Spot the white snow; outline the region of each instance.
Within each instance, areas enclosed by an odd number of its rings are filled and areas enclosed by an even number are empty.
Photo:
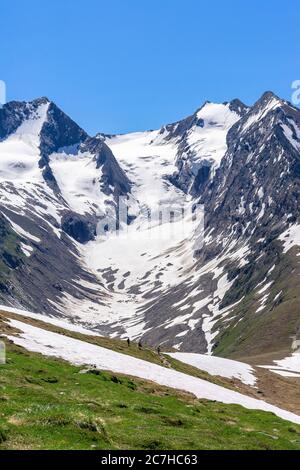
[[[272,97],[266,104],[264,107],[262,107],[258,113],[251,113],[251,111],[249,117],[247,120],[244,124],[242,130],[244,132],[250,128],[253,124],[258,122],[264,118],[270,111],[274,110],[278,107],[281,106],[282,102],[278,99],[276,97]]]
[[[121,231],[116,237],[113,233],[106,239],[99,237],[96,241],[88,243],[82,250],[86,263],[107,287],[110,294],[105,306],[101,307],[101,322],[108,321],[117,323],[121,321],[132,338],[137,337],[144,331],[144,324],[142,320],[141,311],[147,307],[148,301],[144,294],[148,293],[160,292],[175,286],[179,283],[182,276],[186,276],[192,272],[195,261],[193,257],[193,232],[195,228],[194,223],[191,218],[187,217],[184,222],[184,228],[180,220],[171,224],[158,225],[153,223],[150,228],[142,227],[143,221],[136,221],[125,231]],[[106,272],[110,271],[111,275],[107,281]],[[190,238],[186,236],[186,231],[190,231]],[[130,290],[135,287],[137,289],[135,293]],[[132,321],[135,327],[133,331],[132,327]]]
[[[274,281],[271,281],[267,283],[258,291],[258,294],[261,294],[265,292],[270,288]]]
[[[180,361],[198,368],[198,369],[203,370],[214,376],[219,376],[227,378],[236,378],[247,385],[254,386],[256,383],[256,378],[254,374],[254,369],[248,364],[237,361],[214,356],[192,353],[185,353],[178,352],[174,353],[167,353],[172,357]]]
[[[293,246],[300,246],[300,225],[295,224],[290,227],[284,232],[280,235],[279,240],[283,242],[283,247],[284,245],[283,252],[285,253],[289,251]]]
[[[124,227],[118,234],[110,233],[108,237],[100,235],[93,241],[80,248],[85,264],[90,268],[107,290],[108,296],[104,305],[97,309],[94,322],[121,324],[126,328],[126,335],[136,338],[145,332],[145,326],[143,312],[147,307],[149,301],[145,294],[157,295],[179,284],[185,277],[193,272],[195,263],[194,252],[196,242],[201,235],[201,214],[195,223],[192,216],[192,200],[168,181],[167,177],[175,171],[175,160],[177,149],[176,142],[166,142],[163,135],[158,131],[150,131],[117,136],[105,140],[132,182],[132,192],[129,202],[129,211],[137,216],[130,226]],[[82,309],[82,303],[76,306],[76,299],[64,298],[64,309],[73,310],[75,315],[86,316],[86,308]],[[170,224],[170,211],[175,213],[174,221]],[[159,220],[159,212],[166,209],[168,213],[163,213],[163,218]],[[55,159],[52,164],[56,176]],[[77,197],[77,183],[73,195]],[[152,221],[147,218],[150,212]]]
[[[170,175],[176,170],[175,163],[177,148],[176,144],[173,142],[164,143],[159,131],[148,131],[121,135],[106,139],[106,143],[111,149],[116,158],[125,171],[130,180],[134,182],[134,186],[132,192],[137,201],[152,209],[162,204],[168,204],[173,205],[177,203],[181,204],[183,193],[163,178]]]
[[[106,210],[105,202],[113,199],[105,195],[101,190],[99,181],[102,175],[101,169],[96,169],[96,163],[93,155],[88,152],[72,155],[62,152],[50,155],[50,165],[57,182],[64,198],[68,203],[69,207],[76,212],[81,214],[94,212],[98,215],[104,215]]]
[[[277,293],[273,300],[275,303],[277,301],[282,293],[282,289],[279,293]]]
[[[298,151],[300,151],[300,131],[293,121],[289,119],[288,121],[292,127],[292,130],[288,125],[284,124],[280,124],[283,129],[284,133],[286,137],[294,148]]]
[[[31,246],[24,244],[26,243],[21,242],[21,248],[24,254],[28,257],[30,257],[32,253],[33,249]]]
[[[46,122],[49,103],[43,103],[35,111],[28,103],[29,113],[29,117],[23,121],[19,128],[6,139],[0,142],[0,195],[2,204],[10,210],[18,214],[22,215],[26,212],[34,211],[35,215],[39,216],[45,221],[50,215],[59,221],[58,209],[61,205],[45,182],[42,175],[42,171],[39,167],[40,153],[40,134],[43,124]],[[24,230],[17,224],[10,220],[11,225],[18,234],[35,242],[39,242],[38,238],[33,236]],[[48,223],[52,230],[58,232],[52,224]]]
[[[259,366],[265,368],[266,368],[277,374],[282,375],[286,377],[300,377],[300,351],[298,352],[294,352],[292,355],[285,358],[281,360],[277,360],[273,361],[274,365]]]
[[[260,302],[260,306],[257,308],[256,313],[258,313],[264,310],[266,306],[266,303],[268,299],[269,295],[269,293],[266,294],[261,298],[259,304]]]
[[[6,214],[3,214],[6,219],[7,219],[14,230],[14,231],[22,237],[29,239],[35,242],[40,242],[40,239],[37,237],[26,231],[21,227],[10,219]]]
[[[264,191],[263,187],[260,187],[258,191],[257,192],[258,197],[261,199],[263,199],[264,195]]]
[[[285,377],[296,378],[300,378],[300,373],[293,372],[281,370],[279,369],[268,369],[272,372],[277,374],[278,375]]]
[[[17,130],[6,139],[0,143],[1,167],[0,178],[0,182],[5,181],[11,181],[18,184],[22,184],[33,181],[38,182],[42,182],[41,173],[38,164],[39,149],[40,139],[39,134],[43,124],[46,120],[49,103],[46,103],[39,106],[35,113],[31,113],[30,118],[26,119]]]
[[[227,149],[226,138],[229,129],[239,120],[240,116],[234,112],[230,110],[230,104],[225,104],[207,103],[197,112],[197,118],[204,120],[204,126],[195,126],[189,131],[188,138],[188,143],[193,154],[193,165],[197,167],[197,163],[203,159],[213,160],[217,168],[220,164],[221,160]]]
[[[238,404],[250,409],[258,409],[272,412],[284,419],[300,424],[300,416],[269,404],[263,401],[248,397],[239,393],[222,387],[201,379],[194,377],[126,355],[62,335],[31,326],[16,320],[8,320],[11,326],[21,331],[19,336],[7,336],[10,340],[28,350],[50,356],[58,357],[77,365],[95,365],[100,369],[137,377],[155,382],[161,385],[193,393],[198,398],[218,401],[229,404]]]
[[[228,259],[235,260],[239,260],[239,265],[242,266],[248,263],[246,257],[250,250],[248,245],[246,244],[238,248],[236,241],[232,241],[221,256],[213,259],[201,268],[196,274],[197,278],[206,273],[210,273],[214,275],[213,278],[218,280],[216,289],[211,296],[208,297],[208,310],[210,311],[210,315],[203,315],[202,329],[205,334],[205,338],[207,342],[207,352],[210,354],[212,350],[214,338],[218,335],[218,331],[212,331],[215,324],[220,318],[224,319],[226,317],[232,312],[233,308],[243,300],[241,297],[237,302],[222,309],[220,309],[220,304],[226,293],[233,284],[234,280],[229,281],[227,274],[223,272],[224,270],[222,266],[223,262]]]
[[[99,334],[92,330],[70,322],[69,318],[59,317],[52,317],[32,312],[14,307],[10,307],[5,305],[0,305],[0,311],[17,314],[26,317],[42,321],[59,327],[67,330],[76,332],[81,333],[86,335],[99,336]]]

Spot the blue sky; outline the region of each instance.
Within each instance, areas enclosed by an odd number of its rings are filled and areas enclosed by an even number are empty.
[[[48,96],[91,134],[101,131],[108,132],[122,132],[155,128],[188,115],[200,106],[204,100],[223,101],[238,97],[250,105],[266,90],[271,89],[282,97],[291,99],[291,81],[300,79],[300,0],[254,0],[250,1],[234,0],[221,1],[179,0],[1,0],[0,25],[0,78],[7,83],[7,99],[27,100],[40,96]]]

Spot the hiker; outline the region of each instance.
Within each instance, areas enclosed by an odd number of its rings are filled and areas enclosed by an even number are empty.
[[[128,337],[127,340],[127,344],[129,348],[130,346],[130,338]]]
[[[139,340],[138,345],[139,349],[142,349],[142,344],[141,340]]]
[[[160,355],[161,351],[160,345],[159,347],[158,345],[157,350],[158,355]]]

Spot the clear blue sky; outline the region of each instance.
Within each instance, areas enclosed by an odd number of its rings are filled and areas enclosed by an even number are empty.
[[[238,97],[250,105],[263,91],[271,89],[288,100],[291,96],[291,82],[300,78],[300,0],[209,0],[0,0],[0,79],[6,80],[8,99],[27,100],[40,96],[48,96],[91,134],[98,131],[117,132],[155,128],[188,115],[201,105],[204,100],[223,101]]]

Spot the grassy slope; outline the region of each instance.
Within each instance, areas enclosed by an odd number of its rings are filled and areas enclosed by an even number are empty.
[[[280,256],[275,269],[269,277],[268,281],[274,281],[269,291],[270,293],[264,310],[256,312],[260,305],[259,300],[264,295],[258,295],[259,288],[246,294],[242,302],[234,309],[232,321],[228,321],[227,326],[216,338],[217,345],[214,349],[214,354],[224,357],[231,357],[236,359],[271,353],[275,357],[283,357],[291,353],[291,338],[300,328],[299,306],[300,300],[300,267],[298,254],[298,248],[293,248],[288,254]],[[282,291],[279,301],[274,302],[274,297]],[[222,324],[217,322],[213,329],[218,330]],[[259,274],[257,269],[256,274],[259,280]],[[255,282],[253,287],[258,284]],[[264,278],[264,274],[260,278]]]
[[[170,367],[175,370],[194,376],[231,389],[235,389],[237,384],[230,380],[219,377],[213,376],[192,366],[183,363],[169,356],[162,355],[158,355],[157,352],[145,346],[141,349],[132,341],[129,348],[126,341],[99,336],[91,336],[71,331],[54,325],[17,314],[9,313],[0,311],[0,333],[5,331],[7,334],[11,334],[10,330],[5,321],[6,319],[11,318],[24,322],[43,329],[64,335],[109,349],[166,367]]]
[[[248,410],[236,405],[228,405],[202,400],[196,400],[191,396],[136,379],[132,379],[108,373],[88,374],[79,374],[80,368],[68,364],[62,361],[43,357],[39,354],[29,353],[19,347],[8,343],[8,364],[0,366],[0,449],[181,449],[300,449],[300,427],[284,421],[269,413]]]

